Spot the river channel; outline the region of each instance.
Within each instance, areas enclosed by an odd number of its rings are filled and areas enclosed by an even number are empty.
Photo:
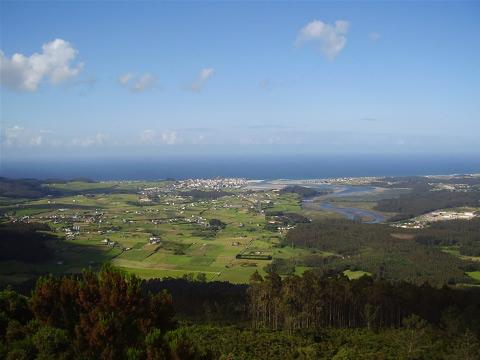
[[[328,191],[327,195],[320,195],[302,200],[302,208],[309,210],[324,211],[334,212],[339,214],[350,220],[358,220],[367,223],[381,223],[385,221],[386,217],[380,213],[370,210],[352,207],[339,206],[332,200],[344,197],[352,197],[372,194],[378,191],[378,188],[370,186],[354,185],[344,185],[318,184],[306,183],[305,181],[287,180],[265,180],[261,181],[256,181],[246,188],[257,191],[277,189],[278,190],[286,186],[296,185],[305,186],[320,191]]]
[[[333,192],[326,195],[322,195],[311,198],[304,199],[302,203],[302,207],[309,210],[321,210],[338,213],[348,219],[353,220],[359,220],[365,223],[381,223],[386,220],[385,216],[377,212],[365,209],[352,207],[346,207],[340,206],[332,202],[333,199],[347,196],[351,197],[360,195],[364,195],[375,192],[376,188],[368,186],[329,185],[323,185],[316,187],[311,187],[320,190],[328,190]]]

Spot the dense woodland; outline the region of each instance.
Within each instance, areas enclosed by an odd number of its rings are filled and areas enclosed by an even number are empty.
[[[346,276],[340,275],[329,276],[319,271],[310,271],[301,276],[292,276],[282,279],[277,273],[270,273],[264,278],[257,273],[254,274],[248,291],[250,316],[253,328],[269,328],[273,330],[281,329],[291,331],[303,329],[321,329],[327,327],[352,328],[364,327],[376,329],[394,327],[401,327],[406,318],[416,315],[432,324],[438,325],[447,309],[454,312],[467,328],[475,332],[480,332],[480,291],[454,290],[447,287],[439,289],[426,284],[417,286],[404,282],[394,283],[383,281],[375,281],[370,277],[366,276],[351,282]]]
[[[247,302],[247,291],[248,285],[244,284],[233,284],[228,282],[212,281],[207,282],[200,272],[195,278],[192,274],[188,274],[181,278],[175,278],[153,279],[145,280],[142,285],[146,291],[150,291],[156,293],[166,290],[174,298],[173,306],[178,317],[183,319],[198,320],[201,322],[208,322],[237,324],[246,322],[248,319]]]
[[[40,279],[30,296],[26,297],[8,289],[0,291],[0,358],[12,359],[272,359],[479,359],[480,291],[475,289],[459,290],[374,281],[366,277],[353,281],[341,276],[332,276],[316,272],[308,272],[302,277],[281,278],[273,272],[264,278],[257,274],[253,276],[249,287],[188,280],[169,280],[145,282],[107,266],[98,275],[87,270],[82,276],[55,278],[51,276]],[[216,318],[209,317],[206,308],[217,309]]]
[[[419,243],[436,246],[458,246],[460,254],[468,256],[480,256],[480,218],[475,218],[471,220],[457,220],[445,222],[437,222],[430,225],[430,227],[422,230],[415,240]]]
[[[284,246],[293,246],[310,249],[314,254],[300,258],[287,261],[287,266],[297,265],[321,268],[325,271],[362,270],[372,273],[376,278],[398,281],[403,280],[418,284],[426,282],[436,286],[459,283],[472,282],[465,274],[465,271],[476,271],[480,266],[478,262],[463,261],[452,255],[444,252],[436,242],[426,243],[427,239],[449,239],[449,244],[473,244],[478,247],[478,222],[472,223],[466,221],[448,222],[425,229],[419,229],[414,232],[392,228],[387,225],[375,224],[366,224],[345,220],[316,221],[308,224],[299,224],[293,229],[289,231],[284,242]],[[325,251],[333,255],[324,255]],[[281,269],[279,273],[286,274]]]
[[[0,177],[0,196],[5,197],[20,198],[24,198],[31,199],[40,198],[49,195],[58,195],[59,192],[50,189],[44,186],[44,182],[34,179],[11,179]]]
[[[0,261],[13,260],[28,262],[37,262],[49,260],[52,256],[52,250],[45,244],[49,241],[54,241],[58,239],[49,233],[50,227],[44,224],[11,223],[5,224],[0,224]]]
[[[397,198],[385,199],[379,200],[375,208],[379,211],[399,213],[389,220],[394,221],[407,219],[429,212],[439,209],[467,206],[477,207],[480,203],[480,191],[471,191],[459,192],[443,190],[437,191],[429,191],[423,187],[419,188],[415,188],[410,192],[406,194],[402,194]]]
[[[325,195],[331,192],[324,190],[319,190],[297,185],[293,185],[291,186],[287,186],[283,188],[278,192],[281,194],[286,194],[291,193],[299,195],[303,198],[307,198],[316,196]]]
[[[116,186],[99,187],[85,191],[81,190],[77,191],[54,188],[50,187],[51,184],[61,184],[71,182],[95,183],[95,181],[84,178],[75,178],[70,180],[50,179],[45,180],[29,179],[12,179],[0,177],[0,197],[16,199],[38,199],[47,196],[68,196],[80,194],[96,194],[103,193],[107,194],[122,193],[135,193],[135,189],[117,189]]]
[[[466,175],[455,175],[457,176],[439,177],[411,176],[389,177],[385,177],[381,179],[376,180],[372,185],[378,186],[396,188],[431,188],[431,185],[442,183],[443,184],[466,184],[471,186],[476,187],[480,186],[480,178],[476,176]]]

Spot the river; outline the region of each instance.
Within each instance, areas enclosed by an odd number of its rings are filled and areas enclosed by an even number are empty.
[[[328,211],[337,213],[351,220],[359,220],[365,223],[381,223],[385,221],[386,217],[380,213],[370,210],[353,207],[347,207],[339,206],[331,201],[336,198],[351,197],[370,194],[378,191],[378,188],[372,186],[354,185],[310,184],[306,185],[304,181],[292,180],[267,180],[260,181],[250,184],[247,188],[251,190],[259,191],[263,191],[275,189],[278,190],[286,186],[297,185],[308,187],[320,191],[328,191],[328,194],[316,196],[311,198],[307,198],[302,201],[302,206],[304,209],[320,211]]]
[[[330,190],[333,192],[327,195],[322,195],[303,200],[302,205],[303,208],[311,210],[320,210],[334,212],[339,214],[351,220],[359,220],[365,223],[381,223],[385,221],[386,217],[380,213],[370,210],[352,207],[343,207],[331,202],[332,199],[350,196],[364,195],[376,191],[376,188],[368,186],[328,185],[323,185],[320,187],[314,187],[320,190]]]

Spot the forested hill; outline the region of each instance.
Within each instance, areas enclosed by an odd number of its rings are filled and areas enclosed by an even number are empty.
[[[44,196],[51,195],[58,195],[59,192],[44,186],[42,181],[34,179],[19,179],[17,180],[0,177],[0,196],[10,198],[26,198],[31,199],[40,198]]]
[[[58,197],[61,196],[68,196],[82,194],[92,194],[107,193],[111,194],[118,193],[134,193],[136,189],[130,189],[120,188],[114,183],[108,184],[96,182],[94,180],[83,178],[76,178],[68,180],[56,179],[39,180],[35,179],[13,179],[0,177],[0,197],[9,198],[14,200],[27,199],[37,199],[48,196]],[[82,188],[75,189],[58,186],[67,184],[83,184]],[[85,187],[86,184],[91,186]]]
[[[480,206],[480,191],[476,191],[454,192],[445,190],[435,191],[427,191],[415,189],[407,194],[401,194],[398,198],[384,199],[380,200],[375,207],[376,210],[381,211],[399,213],[390,220],[394,221],[406,219],[439,209],[467,206],[477,207]]]
[[[384,224],[366,224],[345,220],[329,220],[300,224],[288,232],[283,244],[286,246],[304,248],[319,253],[294,260],[293,265],[314,266],[325,270],[340,272],[346,270],[362,270],[370,273],[375,277],[395,281],[406,281],[418,284],[428,283],[440,287],[446,284],[470,283],[474,282],[464,273],[468,271],[478,271],[480,263],[464,261],[443,251],[439,245],[456,245],[465,253],[476,253],[480,244],[478,232],[479,220],[469,221],[448,222],[441,224],[435,224],[431,228],[411,230],[396,229]]]
[[[310,188],[297,185],[293,185],[291,186],[287,186],[280,190],[279,193],[281,194],[285,194],[289,193],[296,194],[302,197],[302,198],[306,198],[315,196],[324,195],[325,195],[331,192],[324,190],[318,190]]]

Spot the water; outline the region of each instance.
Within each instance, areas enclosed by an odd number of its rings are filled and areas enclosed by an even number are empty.
[[[350,220],[360,220],[365,223],[380,223],[386,220],[385,216],[376,212],[358,208],[348,207],[340,207],[335,205],[330,202],[326,202],[319,204],[319,208],[326,211],[329,211],[338,213]]]
[[[375,191],[375,187],[367,186],[325,185],[317,187],[323,189],[332,190],[333,192],[327,195],[323,195],[303,200],[302,205],[305,208],[312,210],[323,210],[337,213],[350,220],[360,220],[365,223],[381,223],[387,220],[385,216],[377,212],[360,208],[339,206],[327,200],[349,196],[354,196],[368,194]]]
[[[0,163],[0,176],[19,178],[55,178],[68,179],[78,177],[86,177],[98,180],[124,180],[177,178],[243,177],[253,179],[277,179],[282,178],[297,179],[373,176],[402,176],[432,174],[480,173],[480,157],[476,156],[377,156],[343,156],[310,155],[294,156],[290,155],[236,156],[183,156],[167,157],[130,157],[50,159],[8,160],[3,158]]]

